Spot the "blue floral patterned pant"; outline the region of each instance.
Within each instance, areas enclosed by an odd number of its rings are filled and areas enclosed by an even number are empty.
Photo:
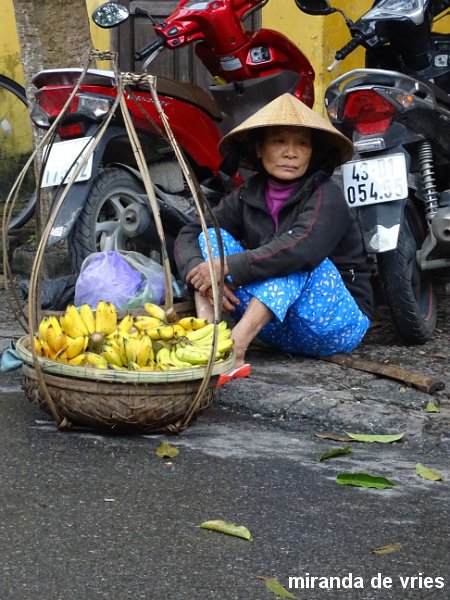
[[[259,332],[258,339],[284,352],[309,356],[325,356],[337,353],[349,353],[359,344],[370,325],[369,319],[359,308],[345,285],[337,268],[329,259],[325,259],[320,265],[310,272],[300,272],[277,278],[273,278],[239,287],[234,292],[241,302],[231,316],[237,321],[242,317],[252,297],[256,297],[274,313],[274,318]],[[222,241],[225,255],[243,252],[242,246],[226,231],[221,229]],[[208,232],[214,259],[219,257],[219,248],[215,231],[212,227]],[[200,246],[205,260],[207,255],[205,238],[203,232],[199,237]]]

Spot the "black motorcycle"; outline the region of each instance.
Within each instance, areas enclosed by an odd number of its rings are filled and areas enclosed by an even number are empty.
[[[342,166],[343,189],[349,206],[357,211],[367,251],[376,257],[379,276],[387,303],[398,331],[407,343],[420,344],[431,338],[435,329],[437,308],[435,289],[435,276],[448,276],[450,265],[450,97],[450,36],[432,32],[433,20],[450,6],[450,1],[438,2],[431,0],[379,0],[354,23],[339,9],[331,7],[328,0],[296,0],[297,6],[306,14],[325,15],[340,11],[353,38],[335,54],[335,61],[330,69],[359,46],[365,47],[365,68],[353,70],[333,80],[325,92],[325,104],[332,124],[353,141],[356,153],[353,160]]]

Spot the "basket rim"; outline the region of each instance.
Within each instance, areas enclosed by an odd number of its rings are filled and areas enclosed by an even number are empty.
[[[135,384],[140,383],[168,383],[204,379],[206,372],[206,367],[202,365],[184,369],[177,369],[165,371],[118,371],[111,369],[98,369],[88,366],[78,366],[61,363],[42,357],[36,357],[43,372],[61,376],[114,383],[115,382]],[[16,343],[16,350],[21,360],[26,364],[34,367],[33,355],[29,349],[31,339],[29,333],[19,339]],[[229,371],[234,367],[235,357],[232,349],[229,356],[221,362],[213,364],[211,377]]]

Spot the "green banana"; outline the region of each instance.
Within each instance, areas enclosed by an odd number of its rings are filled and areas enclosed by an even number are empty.
[[[192,363],[185,361],[180,360],[176,352],[176,348],[175,346],[171,348],[170,353],[170,362],[174,367],[175,368],[192,368]]]
[[[208,336],[212,336],[214,332],[214,325],[215,324],[211,323],[201,328],[196,330],[190,330],[186,332],[185,337],[191,342],[196,342]],[[218,335],[221,331],[225,331],[228,327],[226,321],[222,321],[217,325]]]
[[[198,346],[185,344],[181,344],[176,346],[176,352],[177,356],[181,361],[199,365],[207,363],[209,359],[210,355],[210,351],[206,349],[199,348]],[[216,351],[215,359],[221,358],[221,354]]]
[[[161,347],[158,351],[156,355],[156,362],[158,366],[163,368],[167,368],[171,365],[170,354],[170,349],[166,347]]]

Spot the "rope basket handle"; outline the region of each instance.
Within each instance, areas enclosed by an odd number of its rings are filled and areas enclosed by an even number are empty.
[[[87,63],[60,113],[35,148],[13,185],[5,202],[2,218],[2,233],[3,267],[5,279],[5,290],[7,294],[11,292],[18,309],[13,308],[15,316],[24,330],[29,332],[30,338],[30,346],[39,387],[60,430],[72,427],[70,421],[59,413],[46,385],[33,342],[33,333],[36,329],[41,314],[39,301],[40,276],[43,256],[52,227],[61,206],[72,184],[84,167],[84,162],[76,168],[71,180],[56,203],[52,207],[47,223],[38,245],[30,276],[28,307],[28,319],[27,319],[14,290],[13,279],[8,257],[7,245],[8,235],[8,228],[19,193],[29,168],[33,165],[35,158],[47,144],[47,151],[43,156],[40,175],[37,182],[37,206],[39,206],[40,190],[40,183],[48,158],[51,145],[55,138],[60,124],[86,76],[88,70],[94,60],[112,60],[115,65],[118,59],[115,53],[90,50]],[[118,104],[119,98],[117,98],[105,120],[94,137],[94,141],[86,156],[86,161],[93,152],[110,121]]]
[[[29,323],[15,290],[8,254],[8,244],[9,234],[8,229],[19,194],[29,169],[34,166],[34,161],[36,157],[47,144],[47,152],[43,157],[41,168],[41,177],[38,178],[36,191],[37,197],[35,206],[39,206],[40,194],[40,182],[49,154],[50,145],[55,138],[60,124],[79,89],[93,60],[115,60],[115,54],[111,52],[102,52],[95,50],[90,50],[88,57],[88,61],[60,113],[40,141],[36,146],[13,184],[4,204],[2,215],[2,253],[6,296],[16,319],[25,332],[29,332]]]
[[[126,85],[141,83],[149,87],[167,136],[189,187],[197,209],[206,242],[212,285],[214,312],[213,342],[204,377],[194,398],[185,415],[179,422],[167,426],[168,431],[177,433],[186,428],[198,408],[206,390],[212,373],[218,341],[218,325],[220,321],[223,292],[224,262],[223,247],[217,223],[211,218],[219,240],[220,262],[219,284],[212,257],[212,249],[203,212],[205,209],[212,217],[212,211],[177,142],[159,100],[156,88],[156,77],[148,74],[120,73],[118,68],[117,53],[92,50],[89,54],[88,62],[60,113],[33,152],[14,184],[6,200],[2,221],[3,264],[5,277],[5,288],[9,290],[8,283],[13,281],[8,261],[6,244],[9,223],[17,197],[26,174],[36,155],[48,143],[47,152],[42,163],[37,190],[39,195],[40,183],[45,167],[51,145],[55,138],[59,125],[85,78],[88,70],[94,60],[111,60],[117,86],[117,94],[107,115],[89,143],[80,153],[75,162],[81,157],[63,191],[57,201],[53,203],[49,216],[38,245],[30,276],[28,311],[28,330],[30,337],[30,347],[39,388],[59,428],[67,429],[72,426],[71,422],[59,413],[46,384],[34,345],[33,335],[41,315],[39,296],[41,269],[46,246],[58,213],[73,184],[98,145],[117,109],[120,108],[127,132],[146,191],[160,241],[165,281],[165,311],[172,320],[177,320],[173,304],[172,276],[163,227],[153,186],[143,151],[125,100],[124,89]],[[20,311],[24,315],[17,296],[14,296]],[[57,191],[63,186],[64,177]],[[72,164],[67,173],[72,171]],[[141,111],[145,112],[144,108],[140,106]]]
[[[87,149],[81,150],[79,157],[85,151],[82,159],[76,167],[69,182],[58,199],[53,205],[48,219],[40,240],[38,246],[30,277],[28,312],[29,335],[31,339],[41,317],[39,287],[41,270],[45,249],[55,220],[62,205],[72,186],[84,168],[86,163],[98,145],[112,118],[118,105],[123,92],[120,86],[120,79],[117,64],[117,55],[113,53],[106,53],[111,58],[118,86],[118,93],[106,117],[88,145]],[[72,426],[71,422],[60,414],[52,398],[42,373],[42,369],[38,359],[32,338],[30,344],[39,387],[45,398],[59,428],[68,429]],[[65,105],[45,137],[38,146],[37,151],[41,149],[47,139],[54,140],[60,122],[66,114],[72,99],[77,93],[83,82],[89,68],[94,60],[105,56],[105,54],[91,51],[89,55],[87,66],[84,68],[76,85]],[[41,178],[45,166],[44,162],[41,167]],[[68,173],[72,170],[70,166]]]

